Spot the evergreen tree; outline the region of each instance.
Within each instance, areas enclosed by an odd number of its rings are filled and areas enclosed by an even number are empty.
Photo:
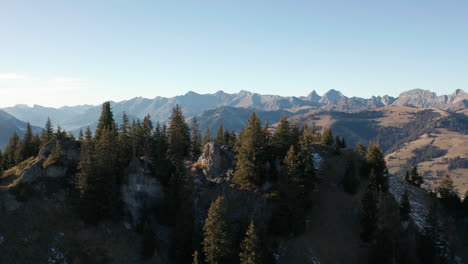
[[[407,173],[407,174],[405,177],[406,181],[418,187],[420,187],[424,182],[423,178],[419,172],[418,173],[417,166],[414,166],[411,171],[411,173]]]
[[[84,138],[83,130],[80,128],[78,139],[79,142],[81,142],[85,139]]]
[[[210,128],[208,127],[207,127],[204,133],[203,141],[202,145],[202,149],[204,148],[206,144],[213,141]]]
[[[355,194],[357,192],[359,185],[359,179],[356,174],[356,169],[354,161],[350,160],[349,160],[346,166],[346,168],[342,183],[343,183],[343,187],[345,191],[351,194]]]
[[[224,132],[224,128],[223,128],[222,124],[220,124],[217,131],[215,142],[219,144],[225,144]]]
[[[149,156],[152,154],[154,146],[153,137],[153,126],[150,115],[149,114],[144,117],[144,119],[142,123],[141,131],[142,153],[144,156]]]
[[[134,147],[132,143],[131,127],[130,122],[126,113],[124,112],[122,116],[122,122],[119,127],[118,140],[118,158],[121,169],[128,165],[133,155],[137,155],[134,151]]]
[[[188,157],[190,153],[190,133],[188,125],[187,125],[183,116],[182,111],[178,104],[173,110],[169,121],[168,142],[168,155],[170,159],[173,163],[182,163],[184,159]]]
[[[191,154],[194,159],[198,158],[200,156],[202,149],[202,139],[198,121],[195,116],[192,120],[191,129]]]
[[[234,148],[236,145],[237,139],[236,135],[234,131],[230,131],[232,132],[229,132],[229,136],[227,142],[227,143],[230,148]]]
[[[330,128],[326,127],[324,129],[322,133],[321,143],[325,145],[329,146],[333,145],[333,137],[332,132]]]
[[[466,192],[463,199],[462,205],[462,209],[463,209],[466,216],[468,216],[468,191],[466,191]]]
[[[402,197],[400,205],[400,219],[403,221],[407,221],[410,219],[411,207],[409,200],[409,195],[407,190],[406,189]]]
[[[53,141],[54,137],[54,129],[51,121],[50,118],[48,118],[44,128],[43,127],[41,139],[43,145],[45,145]]]
[[[273,148],[277,156],[283,159],[291,145],[293,144],[291,129],[290,124],[286,117],[282,115],[282,117],[274,134],[273,133],[272,142]]]
[[[80,156],[80,161],[78,167],[79,171],[77,174],[76,183],[76,187],[80,193],[80,212],[85,221],[94,223],[98,221],[99,208],[95,204],[95,200],[99,197],[94,189],[96,186],[93,185],[95,181],[94,148],[94,143],[92,137],[92,133],[89,127],[88,127],[85,133],[85,137],[81,145]]]
[[[291,126],[291,144],[297,146],[299,142],[299,140],[301,136],[301,131],[297,123],[293,123]]]
[[[32,129],[30,123],[27,123],[25,134],[24,133],[23,139],[20,143],[18,151],[19,151],[18,155],[19,161],[21,161],[25,160],[30,157],[34,156],[38,153],[35,153],[33,142],[33,138]]]
[[[373,172],[373,177],[368,176],[372,179],[371,180],[372,184],[381,192],[386,192],[388,189],[388,183],[386,162],[385,161],[384,156],[378,144],[373,144],[369,146],[366,155],[366,165],[369,172]]]
[[[36,156],[39,152],[40,148],[42,144],[41,139],[39,135],[35,134],[32,139],[32,147],[31,145],[33,155]]]
[[[211,205],[208,211],[208,215],[204,227],[204,232],[203,249],[205,256],[205,262],[208,264],[214,264],[223,263],[230,254],[233,246],[232,237],[229,230],[228,213],[228,207],[227,202],[223,196],[219,196]]]
[[[366,148],[362,142],[358,142],[356,146],[356,150],[360,155],[361,157],[365,157],[367,152]]]
[[[242,188],[251,191],[255,189],[262,184],[264,177],[266,159],[266,155],[265,151],[266,147],[266,138],[265,131],[261,126],[260,121],[255,113],[253,113],[250,118],[245,128],[241,133],[238,140],[236,169],[234,173],[233,181]]]
[[[449,174],[445,174],[445,175],[442,180],[441,180],[437,189],[440,198],[444,203],[447,207],[453,208],[457,207],[460,202],[460,200],[458,194],[454,185],[454,183]]]
[[[4,168],[7,169],[12,167],[16,165],[20,162],[17,154],[20,144],[20,138],[16,132],[15,131],[9,140],[9,141],[5,149],[3,160],[4,160]]]
[[[299,141],[299,150],[298,155],[299,163],[299,167],[303,174],[304,194],[308,193],[311,189],[315,181],[315,170],[314,166],[313,153],[311,147],[314,141],[314,136],[313,131],[309,130],[308,126],[304,124],[302,131]]]
[[[246,232],[245,237],[241,243],[240,248],[241,248],[240,257],[240,264],[258,264],[262,263],[261,259],[260,246],[260,242],[258,238],[256,233],[255,228],[253,221],[252,220]]]
[[[115,130],[116,125],[114,120],[112,110],[111,112],[111,107],[110,102],[104,102],[102,106],[102,109],[97,128],[95,134],[95,140],[99,140],[104,130]]]
[[[366,189],[366,191],[361,201],[362,210],[361,219],[361,239],[366,242],[370,241],[377,227],[378,214],[378,210],[377,201],[378,203],[376,192],[373,186],[369,185]]]

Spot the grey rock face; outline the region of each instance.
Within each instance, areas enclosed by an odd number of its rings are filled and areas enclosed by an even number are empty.
[[[142,216],[145,210],[155,209],[164,196],[163,188],[158,179],[154,178],[146,162],[135,158],[131,162],[127,170],[126,177],[126,181],[122,184],[121,191],[124,208],[128,224],[132,227],[136,227],[140,222]]]
[[[234,157],[234,153],[225,146],[212,142],[206,144],[203,152],[198,161],[201,167],[206,178],[213,181],[221,181],[229,177],[233,168]]]
[[[425,90],[419,89],[415,89],[400,94],[397,100],[393,104],[393,105],[413,107],[420,108],[427,108],[432,107],[445,110],[452,110],[454,111],[465,108],[468,101],[468,94],[460,89],[456,90],[455,93],[448,95],[442,95],[438,97],[436,93]]]

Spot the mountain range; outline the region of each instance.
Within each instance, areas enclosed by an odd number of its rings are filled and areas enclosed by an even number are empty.
[[[154,121],[165,122],[169,117],[173,107],[177,104],[181,106],[186,117],[192,117],[220,107],[249,108],[264,111],[277,111],[282,110],[295,111],[306,108],[352,113],[393,105],[421,108],[435,108],[454,112],[468,108],[468,94],[461,90],[456,90],[453,94],[438,96],[432,92],[420,89],[416,89],[402,93],[396,98],[387,95],[374,97],[366,99],[357,97],[346,97],[340,91],[330,90],[321,96],[314,91],[304,97],[287,97],[276,95],[263,95],[242,90],[238,93],[230,94],[220,91],[213,94],[199,94],[192,91],[182,95],[169,98],[159,97],[152,99],[139,97],[119,102],[111,102],[115,116],[121,116],[124,111],[132,117],[141,119],[149,114]],[[36,105],[32,107],[24,105],[18,105],[11,107],[1,109],[21,120],[36,126],[43,126],[48,117],[56,124],[69,131],[75,131],[92,125],[98,119],[101,110],[99,106],[84,105],[80,106],[69,106],[58,108],[45,107]]]

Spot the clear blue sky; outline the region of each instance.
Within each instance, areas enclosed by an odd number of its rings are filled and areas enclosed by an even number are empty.
[[[179,95],[191,90],[201,93],[209,93],[217,91],[236,92],[242,89],[260,93],[302,96],[315,89],[321,94],[330,89],[338,89],[348,96],[397,95],[402,91],[415,88],[429,89],[440,94],[450,93],[459,88],[468,90],[468,0],[407,0],[324,1],[226,0],[138,1],[70,0],[44,1],[0,0],[0,107],[20,103],[56,106],[90,103],[96,104],[106,100],[122,100],[138,96],[149,97]]]

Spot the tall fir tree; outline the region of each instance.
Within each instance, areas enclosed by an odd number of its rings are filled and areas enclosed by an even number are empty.
[[[356,150],[359,155],[360,153],[360,156],[364,158],[365,157],[367,152],[366,148],[363,143],[359,141],[356,146]]]
[[[99,140],[104,130],[114,130],[115,132],[115,127],[116,127],[111,108],[110,102],[104,102],[102,106],[102,110],[101,113],[97,127],[95,134],[95,140]]]
[[[255,226],[252,220],[245,234],[245,238],[242,241],[240,247],[241,251],[239,255],[240,257],[240,264],[259,264],[263,263],[260,250],[260,242],[255,230]]]
[[[182,110],[179,105],[176,105],[172,112],[169,122],[168,137],[168,155],[170,159],[173,163],[182,163],[184,159],[190,155],[190,133],[189,128],[182,113]]]
[[[343,177],[343,182],[342,180],[343,187],[345,191],[351,194],[355,194],[357,192],[359,185],[359,179],[357,175],[356,174],[356,168],[355,163],[352,159],[347,162],[345,173]]]
[[[131,132],[131,127],[129,119],[126,113],[124,112],[122,116],[122,121],[120,125],[119,124],[118,137],[118,158],[120,167],[122,168],[126,167],[129,163],[133,155],[135,155],[132,143]]]
[[[53,141],[54,139],[54,129],[50,118],[48,118],[44,128],[43,127],[41,139],[43,145],[47,144]]]
[[[95,166],[94,161],[94,144],[91,131],[89,127],[88,127],[85,133],[85,136],[81,144],[80,157],[80,161],[78,167],[79,172],[77,173],[76,182],[76,187],[80,193],[80,213],[83,218],[86,222],[94,223],[97,222],[99,213],[98,211],[98,207],[95,206],[95,201],[98,197],[96,192],[94,189]]]
[[[334,142],[333,140],[333,136],[331,128],[325,127],[322,133],[321,143],[328,146],[332,146]]]
[[[28,122],[27,124],[25,133],[19,145],[18,152],[18,157],[19,161],[22,161],[27,159],[28,158],[36,155],[33,143],[33,138],[32,129],[30,123]]]
[[[253,113],[250,118],[245,128],[241,133],[238,140],[236,169],[234,173],[233,181],[242,188],[247,190],[252,191],[259,187],[262,183],[264,179],[265,169],[266,155],[265,151],[266,147],[266,138],[265,131],[261,126],[260,121],[255,113]]]
[[[285,116],[282,116],[279,122],[276,130],[274,134],[273,133],[272,142],[273,148],[277,156],[281,159],[283,159],[293,142],[290,123],[289,122]]]
[[[438,185],[437,190],[439,197],[442,201],[445,206],[451,209],[457,208],[460,202],[460,197],[459,199],[458,193],[454,185],[454,183],[450,175],[447,172]]]
[[[192,120],[190,131],[191,133],[191,156],[195,159],[196,159],[200,156],[202,149],[202,139],[200,131],[200,126],[196,117],[195,116]]]
[[[208,127],[207,127],[204,133],[202,144],[202,149],[204,149],[205,145],[208,143],[213,141],[210,128]]]
[[[361,201],[362,210],[361,217],[361,239],[366,242],[370,241],[377,227],[378,213],[378,201],[376,192],[373,185],[369,185],[366,189]]]
[[[373,171],[373,177],[370,177],[372,184],[381,192],[387,192],[388,188],[387,168],[383,153],[380,148],[379,144],[371,144],[368,149],[365,157],[366,161],[367,171],[370,176]]]
[[[224,129],[222,124],[221,123],[218,127],[217,133],[216,135],[215,142],[219,144],[225,144]]]
[[[4,168],[7,169],[12,167],[18,164],[19,162],[18,151],[20,144],[20,138],[16,132],[14,132],[12,136],[10,138],[5,150],[3,160],[4,158]]]
[[[402,196],[400,204],[400,219],[403,221],[407,221],[410,219],[411,207],[409,200],[409,195],[407,190],[406,189],[404,193]]]
[[[212,203],[208,211],[208,215],[204,227],[203,251],[205,256],[205,262],[208,264],[216,264],[225,263],[226,259],[232,254],[233,239],[229,229],[230,225],[228,219],[228,206],[227,202],[223,196],[220,196]]]

